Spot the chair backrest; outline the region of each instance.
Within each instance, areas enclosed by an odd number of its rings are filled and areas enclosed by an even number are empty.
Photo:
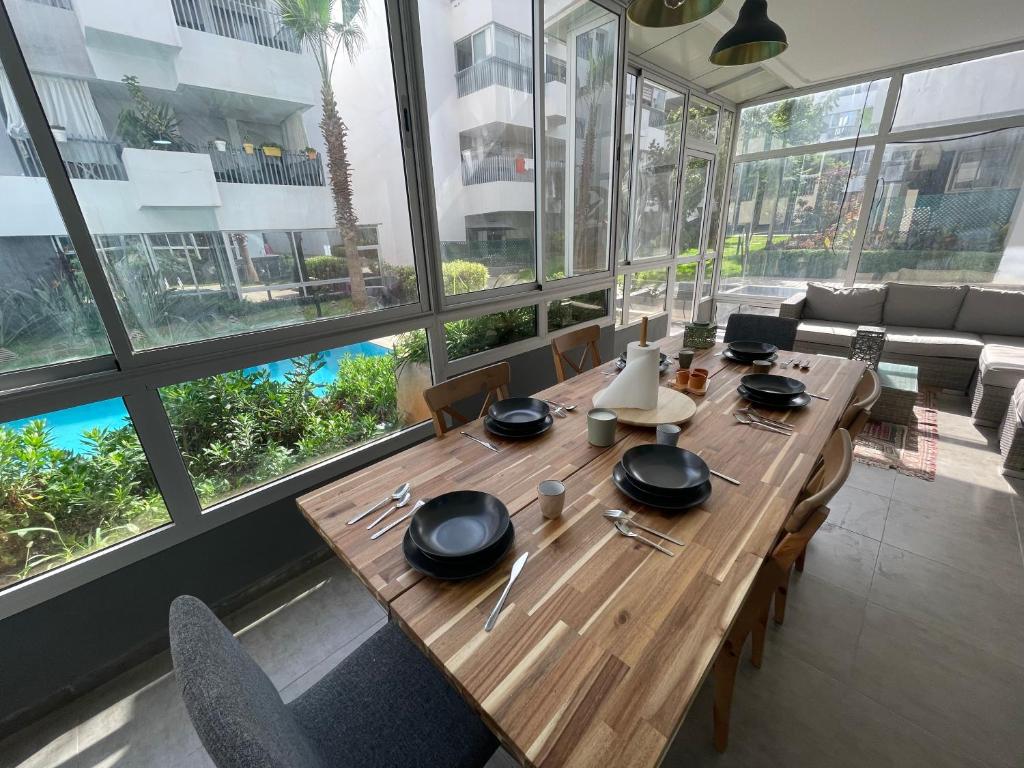
[[[555,338],[551,342],[551,346],[557,380],[562,383],[567,377],[563,365],[567,365],[577,374],[583,372],[588,352],[591,358],[591,367],[599,366],[602,362],[597,345],[600,337],[600,326],[596,325],[587,326]],[[582,346],[583,350],[578,365],[567,356],[568,352]]]
[[[743,340],[763,342],[773,344],[782,350],[793,350],[798,326],[800,321],[796,318],[780,317],[739,313],[735,313],[729,316],[724,338],[724,342]]]
[[[436,434],[439,438],[451,429],[446,420],[446,415],[452,419],[453,424],[464,424],[472,420],[461,413],[453,405],[466,399],[483,394],[485,395],[479,415],[483,415],[491,403],[508,397],[508,387],[510,380],[510,365],[506,362],[501,362],[496,364],[461,375],[424,390],[423,396],[431,412]]]
[[[193,596],[180,596],[173,601],[169,614],[170,647],[176,676],[183,700],[204,747],[218,768],[323,768],[323,761],[266,675],[244,650],[235,638],[203,602]]]
[[[840,426],[849,432],[852,440],[856,439],[863,429],[870,415],[870,411],[881,395],[881,387],[880,378],[874,370],[866,369],[855,391],[852,401],[844,413],[840,421]]]
[[[815,511],[826,506],[847,480],[852,467],[852,441],[848,432],[842,428],[838,428],[831,436],[822,454],[819,468],[813,473],[805,488],[801,498],[791,511],[783,528],[789,533],[794,533],[800,530]]]

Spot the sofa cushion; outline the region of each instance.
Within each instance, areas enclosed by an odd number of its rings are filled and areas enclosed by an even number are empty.
[[[985,344],[979,359],[979,369],[982,385],[1013,389],[1024,377],[1024,346],[1017,345],[1011,346],[996,344]]]
[[[970,286],[954,326],[955,330],[973,333],[1024,337],[1024,291],[1003,290]]]
[[[946,358],[977,360],[984,346],[980,337],[974,334],[947,330],[924,328],[902,327],[886,327],[886,338],[884,346],[884,353]]]
[[[802,320],[797,328],[796,341],[831,346],[849,351],[858,326],[856,324],[828,322],[816,320]]]
[[[900,283],[888,283],[883,315],[884,324],[889,325],[922,328],[953,329],[960,309],[968,290],[967,286],[948,286],[916,285]]]
[[[841,288],[812,282],[808,284],[803,312],[803,317],[807,319],[833,321],[831,322],[877,325],[882,321],[883,310],[886,294],[886,286]]]
[[[1012,405],[1020,423],[1024,425],[1024,379],[1023,379],[1017,383],[1017,384],[1011,399]]]

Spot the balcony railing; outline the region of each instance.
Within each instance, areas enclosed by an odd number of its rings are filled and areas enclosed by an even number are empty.
[[[121,158],[121,145],[110,141],[94,139],[68,137],[66,141],[57,143],[59,150],[70,178],[77,179],[126,181],[127,177]],[[45,175],[41,161],[31,140],[16,138],[12,140],[18,154],[22,169],[26,176],[41,177]]]
[[[228,146],[223,152],[212,145],[207,150],[211,158],[215,177],[218,182],[252,184],[311,186],[325,186],[325,177],[322,160],[319,154],[311,158],[304,152],[283,150],[280,157],[266,156],[260,147],[254,148],[251,155],[241,147]]]
[[[474,162],[462,161],[462,180],[464,185],[470,185],[504,181],[519,182],[531,182],[535,179],[534,169],[525,167],[526,159],[512,155],[496,155],[486,157]]]
[[[533,93],[533,76],[531,67],[509,61],[492,55],[477,62],[465,69],[456,73],[458,94],[461,97],[491,86],[503,86],[526,93]]]
[[[267,6],[263,0],[171,0],[176,21],[179,26],[295,53],[300,53],[300,43],[292,31],[284,25],[278,10]]]

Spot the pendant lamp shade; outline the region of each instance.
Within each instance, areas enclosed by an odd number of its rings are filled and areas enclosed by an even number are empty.
[[[725,0],[633,0],[627,10],[627,16],[635,24],[646,27],[661,28],[679,26],[694,22],[710,14],[720,7]]]
[[[777,24],[769,19],[767,13],[767,0],[746,0],[740,10],[736,24],[718,40],[709,59],[711,63],[722,66],[741,65],[762,61],[778,55],[788,47],[787,37],[783,29]]]

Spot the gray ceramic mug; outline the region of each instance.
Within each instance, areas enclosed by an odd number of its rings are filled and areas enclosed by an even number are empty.
[[[615,441],[617,421],[617,414],[612,410],[600,408],[594,408],[589,411],[587,415],[588,440],[591,445],[602,447],[611,446]]]
[[[539,502],[541,511],[544,518],[549,519],[556,519],[560,517],[564,508],[565,498],[565,487],[562,482],[554,480],[547,480],[540,483],[538,489]]]
[[[677,445],[681,429],[678,425],[666,423],[664,424],[659,424],[656,429],[656,443],[662,445],[676,446]]]
[[[688,369],[691,367],[695,354],[695,350],[688,348],[679,349],[678,356],[678,363],[681,369]]]

